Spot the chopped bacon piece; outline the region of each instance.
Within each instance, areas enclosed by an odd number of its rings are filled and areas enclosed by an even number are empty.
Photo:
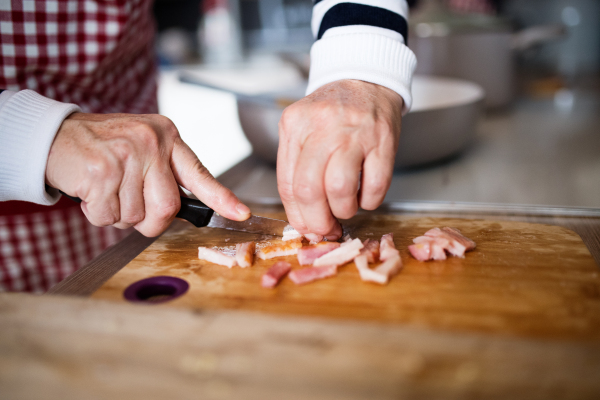
[[[421,236],[412,240],[416,244],[422,244],[426,246],[430,249],[429,254],[427,259],[444,260],[448,257],[446,257],[445,249],[449,248],[451,242],[443,237],[436,237]]]
[[[431,246],[430,242],[422,242],[416,243],[408,246],[409,251],[414,258],[420,261],[428,261],[431,257]]]
[[[297,239],[294,239],[278,244],[264,247],[257,252],[256,255],[259,258],[263,260],[282,256],[294,255],[298,253],[298,249],[302,247],[302,239],[301,238]]]
[[[236,253],[235,258],[238,265],[243,268],[252,266],[254,259],[254,254],[256,246],[255,242],[247,242],[241,243],[236,245]]]
[[[358,238],[341,245],[336,249],[331,251],[316,259],[313,264],[315,267],[324,266],[339,266],[347,263],[351,261],[360,254],[360,250],[364,247],[361,241]]]
[[[380,265],[373,269],[368,267],[368,256],[364,250],[354,261],[359,271],[360,276],[363,281],[370,281],[381,284],[388,284],[389,278],[399,272],[402,267],[402,262],[398,251],[395,247],[393,240],[393,236],[391,233],[382,236],[380,249],[380,259],[383,261]],[[369,245],[366,240],[365,246]]]
[[[379,255],[381,261],[385,261],[391,257],[395,256],[399,256],[399,251],[397,250],[393,241],[393,233],[389,233],[382,236],[381,240],[380,249],[380,257]]]
[[[283,235],[282,240],[285,241],[297,239],[303,237],[300,233],[295,230],[291,225],[287,225],[284,229],[283,231]]]
[[[228,255],[216,250],[204,247],[198,247],[198,259],[205,260],[217,264],[226,266],[230,268],[236,265],[236,261],[235,257]]]
[[[443,227],[442,229],[438,228],[431,229],[422,236],[413,239],[414,244],[409,246],[409,250],[414,257],[421,261],[426,261],[430,259],[439,260],[446,260],[446,251],[452,255],[458,257],[464,257],[464,253],[475,248],[476,246],[475,242],[461,234],[458,229],[449,227]]]
[[[392,276],[396,274],[401,270],[402,266],[402,262],[400,257],[398,253],[398,255],[393,255],[388,258],[384,262],[374,269],[374,271],[383,275],[386,276],[386,284],[388,279]]]
[[[446,233],[453,239],[458,242],[466,248],[467,252],[476,248],[476,243],[470,239],[464,236],[458,229],[450,227],[442,227],[442,231]]]
[[[340,247],[340,243],[336,242],[322,242],[312,245],[304,246],[298,250],[298,260],[301,265],[308,265],[313,263],[316,259],[329,252],[335,249]]]
[[[269,268],[269,269],[262,277],[261,283],[263,288],[273,288],[288,274],[291,269],[291,264],[287,262],[283,261],[279,261]]]
[[[373,263],[379,261],[380,251],[380,246],[379,241],[370,239],[366,239],[363,243],[364,247],[361,251],[361,254],[366,254],[368,263]]]
[[[294,270],[289,273],[289,277],[292,281],[298,285],[305,284],[319,279],[323,279],[337,274],[337,267],[334,265],[330,265],[326,266],[314,267],[310,267]]]
[[[387,283],[387,276],[369,268],[368,265],[367,254],[361,254],[356,257],[354,261],[360,274],[361,280],[365,281],[369,281],[378,283],[383,284]]]

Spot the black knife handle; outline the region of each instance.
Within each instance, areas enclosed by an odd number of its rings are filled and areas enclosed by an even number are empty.
[[[204,227],[209,223],[214,213],[214,211],[199,200],[194,199],[181,196],[181,207],[176,217],[187,220],[197,227]],[[68,195],[61,191],[58,191],[64,196],[78,203],[83,201],[79,198]]]
[[[181,196],[181,208],[176,217],[184,219],[190,222],[197,227],[202,227],[207,226],[213,216],[214,210],[210,208],[200,201],[195,199],[185,197]]]

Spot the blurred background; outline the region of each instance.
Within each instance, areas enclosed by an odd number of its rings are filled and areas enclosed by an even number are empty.
[[[600,208],[600,20],[600,0],[415,0],[408,2],[411,8],[409,46],[417,54],[418,64],[414,86],[415,106],[403,122],[401,149],[388,201],[415,200],[534,204]],[[313,42],[310,27],[312,0],[156,0],[154,8],[158,31],[156,46],[161,65],[160,111],[174,120],[184,137],[214,175],[219,175],[253,154],[256,163],[245,167],[245,181],[234,189],[240,197],[252,200],[278,202],[273,164],[276,154],[276,123],[284,105],[301,97],[308,71],[310,46]],[[255,97],[267,94],[273,104],[269,110],[257,106]]]

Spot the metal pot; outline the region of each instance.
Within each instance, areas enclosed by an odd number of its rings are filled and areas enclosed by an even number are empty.
[[[482,111],[484,92],[480,86],[471,82],[449,78],[415,76],[413,82],[413,106],[410,112],[403,117],[399,148],[396,158],[395,168],[411,167],[440,160],[451,156],[462,150],[474,138],[477,121]],[[254,154],[269,162],[276,163],[279,138],[278,133],[278,124],[284,108],[304,96],[306,84],[279,92],[257,95],[250,95],[228,91],[236,95],[239,119],[244,132],[253,147]],[[205,87],[215,88],[214,86],[201,82],[195,76],[182,74],[179,79],[184,82],[198,84]]]
[[[517,51],[522,51],[531,47],[564,36],[565,30],[563,25],[534,26],[515,33],[511,22],[498,17],[482,15],[454,15],[436,2],[429,2],[423,11],[415,13],[411,18],[411,35],[408,42],[418,61],[416,73],[425,75],[446,76],[469,80],[477,83],[483,87],[486,93],[485,105],[490,108],[506,106],[513,100],[515,92],[515,56]]]

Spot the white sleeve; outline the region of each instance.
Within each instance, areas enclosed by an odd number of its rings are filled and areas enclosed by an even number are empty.
[[[309,81],[307,95],[324,85],[342,79],[356,79],[378,84],[390,88],[399,94],[404,100],[404,113],[408,112],[412,104],[411,86],[413,73],[416,67],[416,56],[407,46],[408,22],[408,8],[406,0],[348,0],[316,0],[313,10],[312,21],[312,30],[316,40],[311,49],[311,60]]]
[[[60,196],[57,190],[46,191],[45,180],[45,172],[49,152],[55,136],[64,119],[74,112],[80,111],[79,107],[73,104],[61,103],[42,96],[31,90],[23,90],[18,92],[4,91],[0,94],[0,201],[19,200],[45,205],[55,204]]]

